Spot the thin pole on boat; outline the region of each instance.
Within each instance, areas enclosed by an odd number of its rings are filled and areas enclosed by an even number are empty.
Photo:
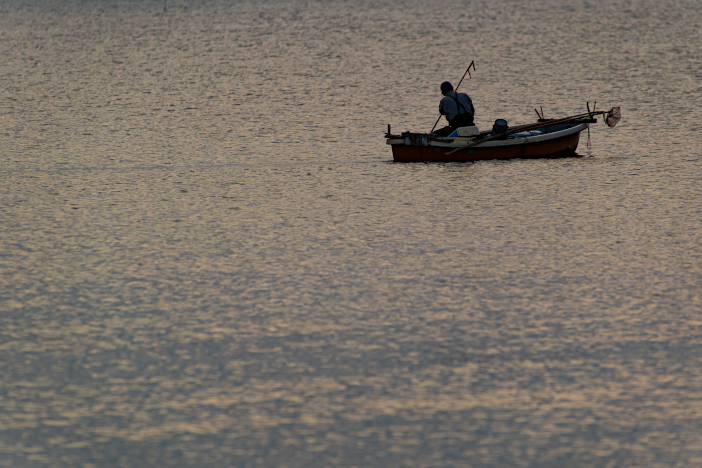
[[[469,75],[469,79],[472,79],[472,75],[471,77],[469,69],[472,67],[475,72],[475,68],[474,61],[471,61],[471,63],[468,67],[466,71],[456,87],[455,89],[456,93],[467,73]]]
[[[437,125],[438,125],[439,120],[441,119],[442,115],[440,115],[437,119],[437,120],[429,133],[432,133]]]
[[[466,75],[467,74],[469,75],[469,79],[472,79],[472,76],[471,76],[469,71],[471,67],[472,67],[475,72],[475,68],[474,61],[471,61],[471,62],[463,76],[454,90],[457,93],[460,86]],[[443,115],[440,115],[429,133],[432,133],[442,116]]]

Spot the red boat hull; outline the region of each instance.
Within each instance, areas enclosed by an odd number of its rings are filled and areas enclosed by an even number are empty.
[[[565,136],[544,141],[537,141],[518,144],[508,144],[500,146],[483,146],[479,145],[461,150],[450,155],[445,155],[456,148],[443,146],[416,146],[401,144],[392,144],[393,159],[397,162],[466,162],[482,160],[522,158],[538,158],[561,154],[565,155],[575,152],[579,143],[580,131]]]

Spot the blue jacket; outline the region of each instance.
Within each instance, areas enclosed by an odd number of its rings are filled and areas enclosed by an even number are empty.
[[[457,97],[455,91],[449,91],[442,99],[440,102],[439,110],[441,114],[446,116],[449,121],[454,119],[459,114],[468,113],[474,116],[475,112],[471,99],[466,93],[459,93]]]

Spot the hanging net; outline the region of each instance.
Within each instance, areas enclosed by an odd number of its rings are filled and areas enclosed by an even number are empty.
[[[613,127],[620,121],[621,117],[621,112],[620,107],[615,107],[605,114],[605,122],[608,127]]]

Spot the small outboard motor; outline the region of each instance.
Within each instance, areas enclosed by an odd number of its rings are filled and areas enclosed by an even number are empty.
[[[497,119],[494,124],[492,130],[491,135],[497,135],[505,133],[507,131],[508,127],[507,121],[503,119]]]

